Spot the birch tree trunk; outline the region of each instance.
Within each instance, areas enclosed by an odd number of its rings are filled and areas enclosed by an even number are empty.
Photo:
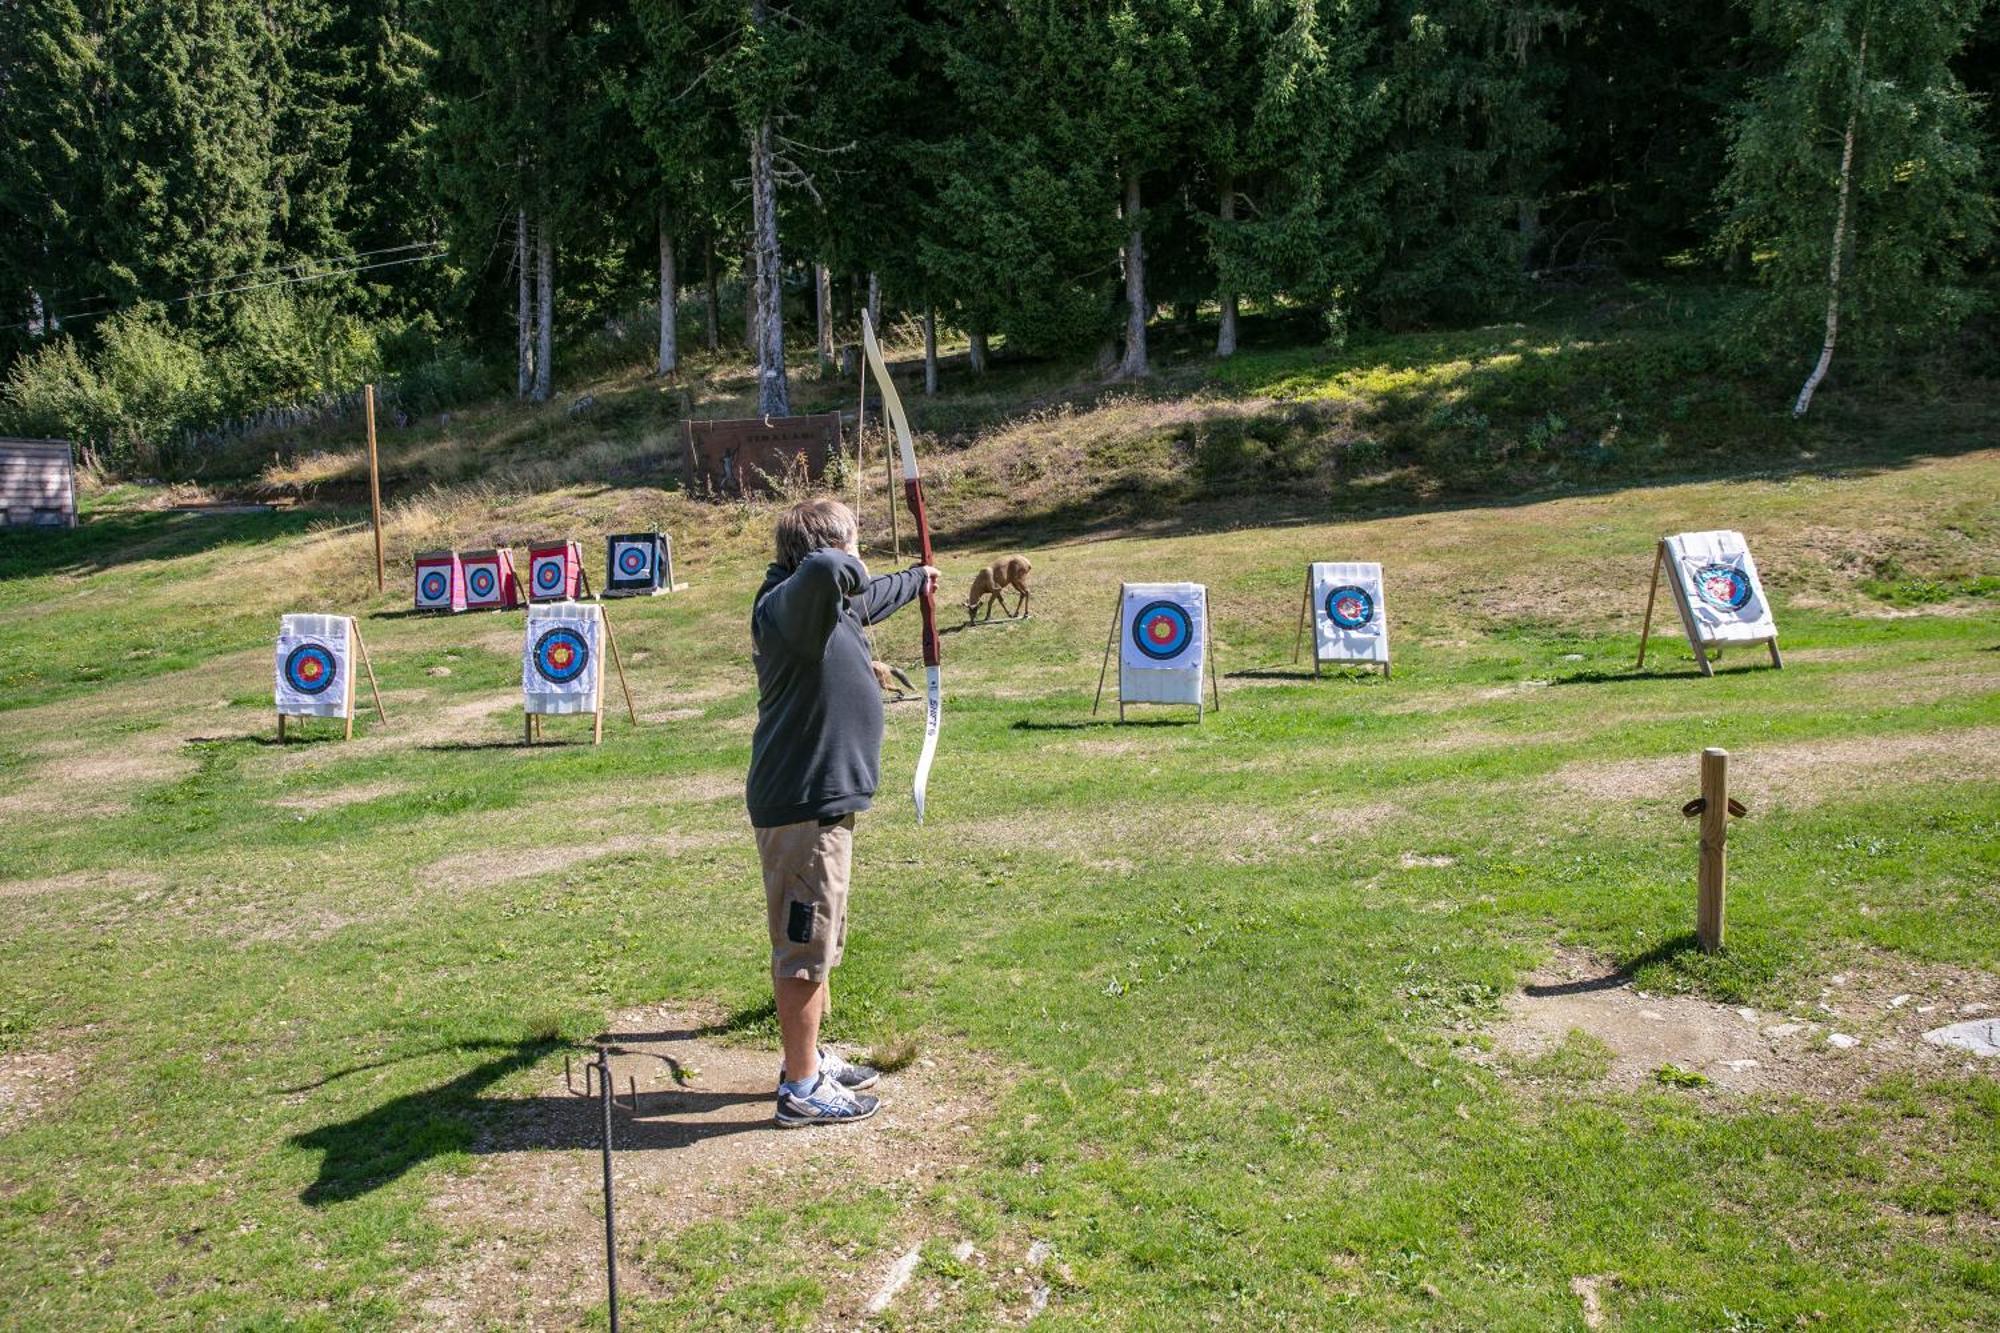
[[[988,368],[989,352],[989,335],[983,331],[974,331],[969,334],[969,363],[972,371],[979,374],[984,374]]]
[[[923,320],[925,381],[925,395],[934,396],[938,391],[938,373],[935,307],[927,304]]]
[[[881,288],[879,277],[876,273],[871,271],[868,275],[867,310],[869,318],[879,337],[882,333],[881,324],[882,303]]]
[[[1226,358],[1234,355],[1238,347],[1238,292],[1225,282],[1219,289],[1220,319],[1215,353],[1218,358]],[[1222,180],[1218,204],[1218,217],[1225,225],[1235,222],[1236,193],[1232,175],[1225,175]]]
[[[817,325],[817,358],[822,368],[830,367],[833,362],[833,298],[829,269],[823,264],[815,264],[815,297]]]
[[[704,253],[706,286],[705,301],[705,329],[707,350],[712,354],[719,351],[719,298],[713,239],[709,237],[704,239]]]
[[[744,344],[754,363],[761,367],[761,343],[758,335],[759,323],[759,310],[756,279],[757,267],[754,243],[746,241],[742,270],[744,289],[744,304],[745,326]]]
[[[790,415],[783,344],[782,295],[771,122],[767,117],[758,124],[751,139],[751,182],[753,213],[753,243],[756,261],[756,299],[759,394],[759,413],[768,416]]]
[[[534,397],[535,401],[546,402],[551,398],[553,333],[552,327],[553,265],[553,241],[546,218],[538,219],[536,228],[537,340]]]
[[[667,226],[667,219],[663,207],[659,235],[659,304],[660,308],[658,373],[663,376],[673,374],[678,368],[677,322],[678,318],[677,283],[673,242]]]
[[[1136,168],[1128,168],[1125,176],[1123,213],[1128,227],[1124,258],[1125,293],[1127,306],[1127,324],[1124,354],[1117,371],[1119,378],[1142,378],[1149,374],[1146,334],[1147,307],[1145,290],[1143,240],[1139,216],[1141,204],[1139,175]]]
[[[528,239],[528,227],[526,209],[517,210],[517,222],[515,242],[515,263],[517,271],[517,398],[527,400],[533,388],[533,334],[534,324],[532,271],[533,261]]]
[[[1792,414],[1796,420],[1806,414],[1814,394],[1827,372],[1835,350],[1839,318],[1842,258],[1847,241],[1847,215],[1852,175],[1852,165],[1866,54],[1867,32],[1864,28],[1859,45],[1855,75],[1855,95],[1844,137],[1838,191],[1838,198],[1828,270],[1828,298],[1823,345],[1818,359],[1796,399]]]

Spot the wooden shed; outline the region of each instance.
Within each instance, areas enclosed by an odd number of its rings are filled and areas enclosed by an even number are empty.
[[[47,526],[74,527],[78,522],[71,444],[67,441],[0,438],[0,523],[10,526]]]

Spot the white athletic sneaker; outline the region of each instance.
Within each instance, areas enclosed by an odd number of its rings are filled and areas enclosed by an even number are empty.
[[[879,1099],[869,1094],[851,1092],[823,1072],[817,1076],[811,1089],[804,1096],[787,1092],[781,1084],[776,1097],[775,1121],[778,1126],[788,1128],[812,1125],[849,1123],[871,1117],[879,1108]]]
[[[836,1052],[826,1048],[818,1048],[819,1071],[848,1089],[857,1091],[873,1087],[881,1078],[880,1072],[874,1068],[849,1061]],[[788,1080],[782,1064],[778,1075],[780,1084]]]

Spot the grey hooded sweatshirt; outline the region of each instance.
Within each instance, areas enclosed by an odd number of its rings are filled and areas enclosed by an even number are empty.
[[[860,559],[839,550],[823,549],[809,555],[793,570],[773,563],[753,604],[751,628],[760,702],[745,796],[752,825],[761,828],[836,817],[869,808],[878,783],[884,711],[864,627],[880,622],[918,596],[924,579],[917,568],[871,579]]]

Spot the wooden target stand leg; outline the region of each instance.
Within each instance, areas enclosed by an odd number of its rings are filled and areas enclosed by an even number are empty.
[[[1114,606],[1114,610],[1096,693],[1091,711],[1094,717],[1097,713],[1108,672],[1108,667],[1112,651],[1115,646],[1124,596],[1123,584]],[[1120,723],[1124,721],[1124,710],[1121,687],[1120,712]]]
[[[1658,588],[1664,565],[1665,545],[1664,540],[1656,545],[1656,556],[1649,588],[1646,610],[1642,624],[1642,634],[1635,670],[1644,669],[1650,631],[1650,625],[1655,607]]]
[[[637,726],[636,712],[622,665],[622,660],[607,609],[600,607],[600,614],[605,628],[607,641],[628,710],[628,717],[632,725]],[[587,596],[602,602],[602,598],[592,589],[587,570],[580,569],[579,574],[582,587]],[[598,730],[601,736],[601,689]]]
[[[1312,575],[1309,568],[1306,575],[1294,651],[1293,663],[1297,665],[1302,654],[1303,637],[1305,632],[1311,602],[1312,584]],[[1315,634],[1315,645],[1314,676],[1316,680],[1321,677],[1321,660],[1319,653],[1317,634]]]
[[[1204,596],[1204,631],[1205,647],[1208,660],[1209,680],[1214,711],[1220,712],[1219,687],[1219,678],[1216,672],[1214,640],[1212,633],[1207,601]],[[1198,693],[1197,703],[1198,709],[1198,723],[1204,718]]]

